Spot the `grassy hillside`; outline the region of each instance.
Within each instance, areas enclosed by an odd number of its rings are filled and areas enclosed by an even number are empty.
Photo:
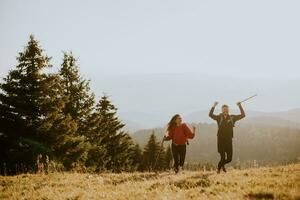
[[[269,168],[259,168],[240,170],[231,170],[226,174],[216,174],[215,172],[191,171],[184,171],[177,175],[171,172],[166,172],[158,174],[152,173],[131,173],[113,174],[109,173],[99,174],[59,173],[55,173],[47,175],[39,175],[27,174],[10,177],[0,177],[0,199],[33,199],[70,199],[109,199],[113,200],[122,199],[160,199],[164,200],[175,199],[289,199],[300,200],[300,164],[291,165]]]

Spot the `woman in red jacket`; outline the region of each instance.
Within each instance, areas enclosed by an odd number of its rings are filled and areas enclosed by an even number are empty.
[[[175,173],[178,173],[179,169],[179,165],[181,168],[183,167],[186,153],[186,145],[188,141],[188,139],[190,139],[194,138],[196,129],[197,128],[193,127],[193,133],[191,130],[185,123],[182,123],[182,119],[180,115],[176,113],[171,119],[167,126],[167,130],[166,135],[163,140],[172,140],[172,153],[174,161],[174,169]]]

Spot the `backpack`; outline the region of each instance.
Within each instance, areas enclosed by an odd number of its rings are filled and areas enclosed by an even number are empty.
[[[220,120],[218,124],[218,126],[219,128],[222,124],[224,120],[223,114],[218,115],[220,116]],[[230,114],[229,116],[230,120],[233,127],[235,126],[235,124],[232,116]]]

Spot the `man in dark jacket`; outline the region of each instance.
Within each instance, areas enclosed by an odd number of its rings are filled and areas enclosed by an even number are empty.
[[[224,172],[226,172],[225,165],[226,164],[231,162],[232,158],[232,147],[233,129],[235,122],[245,117],[245,114],[240,102],[237,103],[241,113],[240,115],[230,115],[229,112],[229,108],[226,104],[222,106],[222,111],[223,112],[218,115],[214,115],[214,110],[218,103],[219,102],[215,102],[209,113],[209,117],[217,121],[218,127],[217,141],[218,147],[218,151],[221,157],[221,158],[218,164],[218,174],[222,168]]]

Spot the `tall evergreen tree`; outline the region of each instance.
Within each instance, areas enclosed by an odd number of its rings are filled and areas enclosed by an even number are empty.
[[[93,109],[94,103],[94,94],[90,94],[89,82],[81,77],[78,68],[77,61],[73,55],[72,52],[68,53],[65,52],[62,64],[59,73],[62,80],[64,95],[68,96],[68,100],[65,105],[64,110],[64,115],[70,115],[74,119],[77,124],[77,135],[85,135],[87,131],[89,124],[88,120],[90,116]]]
[[[164,168],[166,169],[170,169],[171,168],[172,158],[173,160],[172,155],[172,153],[170,145],[169,144],[165,152],[164,159],[164,164],[165,164]]]
[[[103,118],[100,114],[100,111],[98,107],[89,117],[88,119],[89,125],[87,128],[85,135],[86,137],[86,141],[90,143],[91,145],[88,152],[88,156],[86,161],[86,165],[91,171],[98,172],[106,169],[106,164],[107,164],[109,160],[107,154],[107,145],[103,140],[105,136],[103,129],[102,122],[103,124]]]
[[[1,144],[7,144],[1,148],[2,162],[5,162],[10,169],[15,168],[12,166],[20,164],[24,165],[28,168],[33,168],[38,153],[45,153],[58,158],[63,148],[64,150],[64,159],[70,155],[74,156],[74,152],[78,152],[77,146],[78,140],[73,143],[70,137],[76,129],[76,125],[70,117],[65,117],[62,112],[67,98],[62,92],[61,82],[57,74],[45,74],[44,69],[51,66],[49,57],[45,55],[38,43],[31,34],[28,44],[22,53],[21,51],[17,59],[18,63],[15,69],[11,70],[0,86],[1,90],[0,97],[0,120]],[[71,151],[67,151],[71,146]]]
[[[134,154],[134,146],[133,142],[131,138],[127,133],[123,131],[124,124],[118,119],[117,114],[117,108],[111,103],[106,95],[104,95],[96,106],[96,111],[92,116],[92,121],[94,125],[90,126],[91,130],[88,133],[88,139],[92,144],[92,145],[102,149],[105,148],[105,154],[97,155],[101,157],[102,157],[103,162],[98,164],[104,164],[106,169],[114,171],[128,170],[132,167],[133,161],[132,155]],[[94,159],[93,157],[89,157],[90,159]],[[95,157],[97,160],[97,156]]]
[[[143,171],[143,167],[142,162],[143,162],[142,157],[143,159],[142,155],[142,151],[138,144],[137,143],[134,147],[134,148],[132,156],[133,162],[132,166],[132,170],[134,170]]]
[[[42,96],[44,91],[45,76],[42,72],[43,69],[51,66],[49,62],[50,58],[44,55],[42,50],[33,36],[31,36],[27,46],[24,50],[24,52],[20,52],[17,58],[18,64],[14,70],[11,70],[0,86],[2,91],[0,97],[1,105],[1,131],[7,143],[1,153],[4,157],[4,162],[8,162],[9,165],[20,163],[31,164],[34,162],[32,153],[33,149],[46,152],[50,150],[48,146],[41,143],[43,134],[38,131],[42,124],[40,122],[45,117],[41,115],[42,110],[41,107]]]
[[[164,151],[164,147],[158,142],[154,131],[153,131],[149,138],[148,142],[145,147],[144,149],[143,156],[143,164],[144,164],[143,168],[149,170],[147,171],[156,170],[160,170],[164,168],[164,156],[165,152]]]

